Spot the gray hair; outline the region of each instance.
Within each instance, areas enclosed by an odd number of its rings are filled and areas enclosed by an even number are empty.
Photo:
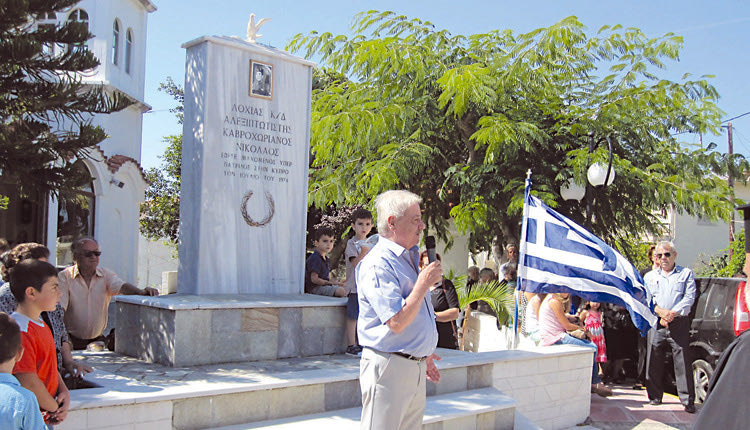
[[[377,213],[377,223],[378,233],[382,234],[386,234],[390,232],[388,225],[389,216],[402,217],[408,208],[415,203],[419,204],[423,201],[419,196],[409,191],[403,190],[391,190],[383,193],[376,197],[375,202],[375,206]]]
[[[667,248],[673,252],[677,253],[674,243],[671,241],[661,241],[657,243],[656,248]]]
[[[93,237],[89,236],[83,236],[78,238],[72,243],[71,248],[72,253],[73,252],[74,256],[78,254],[82,247],[84,243],[90,241],[96,243],[98,246],[98,243]]]

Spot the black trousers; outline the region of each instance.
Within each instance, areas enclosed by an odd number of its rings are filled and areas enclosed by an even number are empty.
[[[695,397],[692,367],[692,360],[690,356],[689,341],[690,319],[686,317],[678,317],[666,328],[660,325],[656,330],[652,329],[649,333],[649,345],[650,351],[646,383],[648,396],[652,400],[662,400],[664,388],[664,362],[667,348],[671,348],[677,389],[680,400],[683,405],[694,404]]]

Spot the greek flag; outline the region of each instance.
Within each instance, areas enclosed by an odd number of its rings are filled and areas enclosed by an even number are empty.
[[[567,292],[578,296],[586,300],[620,305],[627,308],[634,323],[644,336],[657,322],[651,297],[640,274],[628,260],[593,234],[547,206],[537,198],[530,195],[530,180],[527,178],[520,250],[519,275],[526,291],[538,293]]]

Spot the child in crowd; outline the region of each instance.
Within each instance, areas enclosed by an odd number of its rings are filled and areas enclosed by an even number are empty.
[[[320,227],[315,231],[313,243],[315,247],[313,254],[306,260],[305,289],[306,293],[328,296],[342,297],[346,297],[346,291],[343,286],[343,282],[339,281],[334,278],[329,279],[330,275],[330,264],[327,255],[334,247],[334,233],[332,229],[328,227]]]
[[[371,213],[367,209],[359,208],[354,211],[352,215],[352,222],[351,227],[355,234],[347,243],[345,252],[346,270],[346,278],[345,285],[348,295],[348,300],[346,310],[347,322],[346,320],[347,354],[357,356],[361,355],[362,348],[356,343],[356,325],[359,312],[355,270],[357,265],[365,256],[370,251],[371,247],[364,243],[373,226],[373,218]]]
[[[60,424],[66,417],[70,401],[69,393],[58,370],[55,344],[51,332],[40,316],[42,311],[54,311],[61,295],[58,283],[57,270],[49,263],[38,260],[24,260],[16,265],[10,275],[10,288],[18,303],[17,311],[12,314],[13,319],[19,324],[24,353],[13,369],[13,373],[19,381],[21,385],[34,393],[45,416],[45,422],[51,425]]]
[[[497,280],[495,272],[490,268],[486,267],[480,270],[479,275],[479,283],[486,283],[492,281]]]
[[[21,386],[16,378],[11,375],[14,365],[21,360],[24,351],[21,345],[21,333],[19,327],[13,319],[5,313],[0,312],[0,428],[11,430],[29,429],[36,430],[43,430],[47,428],[40,412],[38,401],[32,392]]]
[[[581,321],[584,321],[585,328],[590,334],[591,340],[597,347],[597,355],[594,360],[602,366],[607,360],[606,348],[603,325],[602,326],[601,304],[598,302],[589,301],[585,303],[584,308],[580,313],[579,317]]]

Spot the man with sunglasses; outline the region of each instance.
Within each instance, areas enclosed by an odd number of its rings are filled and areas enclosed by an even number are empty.
[[[661,404],[663,391],[665,348],[671,348],[678,395],[687,413],[695,413],[694,401],[695,397],[691,358],[689,354],[690,327],[691,323],[689,316],[696,294],[696,286],[693,272],[689,269],[675,264],[677,253],[672,242],[665,241],[657,244],[654,255],[660,266],[645,275],[644,280],[654,300],[656,314],[659,318],[659,324],[649,332],[649,341],[650,351],[647,378],[647,391],[651,406]]]
[[[158,295],[158,290],[149,287],[142,289],[123,281],[113,271],[98,266],[101,253],[97,242],[92,237],[83,237],[76,240],[72,245],[73,258],[75,263],[58,274],[61,292],[60,302],[65,311],[65,323],[69,332],[69,337],[73,344],[73,349],[84,349],[91,343],[95,341],[106,341],[103,332],[106,327],[108,318],[108,307],[112,297],[119,294],[128,295],[140,295],[153,296]]]

